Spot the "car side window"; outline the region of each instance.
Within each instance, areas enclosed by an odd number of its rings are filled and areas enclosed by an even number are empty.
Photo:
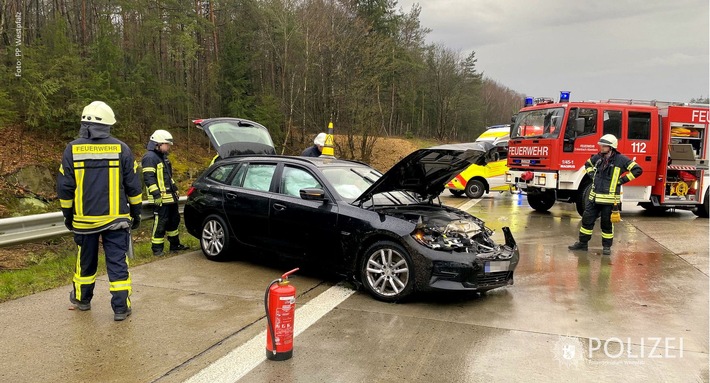
[[[226,183],[228,177],[236,165],[234,164],[230,164],[226,165],[220,166],[213,170],[207,177],[212,180],[222,183]]]
[[[242,166],[234,177],[233,186],[240,186],[247,189],[262,191],[269,191],[272,179],[276,168],[276,164],[250,164],[245,166]]]
[[[285,166],[283,172],[279,192],[282,194],[298,197],[300,197],[300,190],[306,188],[323,188],[319,181],[310,173],[303,169],[289,166]]]

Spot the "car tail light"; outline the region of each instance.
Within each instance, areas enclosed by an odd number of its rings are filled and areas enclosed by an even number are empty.
[[[205,120],[201,119],[195,119],[197,120],[193,120],[192,122],[197,125],[199,125]]]
[[[190,197],[191,195],[196,189],[194,186],[192,186],[188,189],[187,194],[187,196]]]

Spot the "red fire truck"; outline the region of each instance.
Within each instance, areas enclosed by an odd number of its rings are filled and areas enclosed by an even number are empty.
[[[536,103],[528,97],[525,107],[515,116],[510,135],[506,184],[527,193],[528,204],[537,211],[547,211],[558,201],[574,203],[579,214],[583,213],[585,202],[591,189],[591,179],[584,173],[584,163],[599,150],[597,143],[603,134],[614,134],[619,140],[618,150],[636,161],[643,169],[643,175],[622,186],[622,203],[636,202],[645,209],[663,211],[671,208],[692,209],[697,216],[708,217],[709,211],[708,205],[710,180],[707,160],[709,140],[708,125],[710,110],[709,105],[694,105],[666,102],[627,100],[610,100],[603,102],[555,102],[548,100]]]

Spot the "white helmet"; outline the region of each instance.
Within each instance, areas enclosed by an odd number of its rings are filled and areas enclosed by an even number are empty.
[[[314,142],[315,145],[321,146],[325,146],[326,137],[327,137],[326,133],[319,133],[315,138],[313,142]]]
[[[167,131],[165,130],[157,130],[150,136],[150,140],[155,142],[159,144],[166,143],[172,145],[173,145],[173,138],[171,134]]]
[[[116,122],[114,113],[112,109],[105,103],[101,101],[94,101],[85,107],[82,112],[81,122],[90,122],[102,124],[107,125],[114,125]]]
[[[618,140],[617,139],[614,135],[610,134],[604,134],[600,139],[598,143],[598,145],[602,145],[609,146],[615,149],[617,149],[618,144]]]

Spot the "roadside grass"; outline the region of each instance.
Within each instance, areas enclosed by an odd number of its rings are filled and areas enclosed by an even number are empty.
[[[28,252],[25,267],[11,270],[0,271],[0,302],[8,301],[50,289],[71,284],[75,266],[77,248],[71,235],[67,235],[60,238],[47,242],[38,250]],[[152,226],[152,219],[141,224],[140,228],[132,232],[134,244],[134,258],[129,260],[129,268],[152,262],[156,260],[177,255],[182,253],[169,253],[166,239],[166,255],[159,258],[154,257],[151,250],[150,237]],[[180,228],[180,238],[182,243],[190,246],[190,251],[199,249],[199,241],[187,233],[182,222]],[[97,276],[106,275],[105,260],[102,247],[100,246]]]

